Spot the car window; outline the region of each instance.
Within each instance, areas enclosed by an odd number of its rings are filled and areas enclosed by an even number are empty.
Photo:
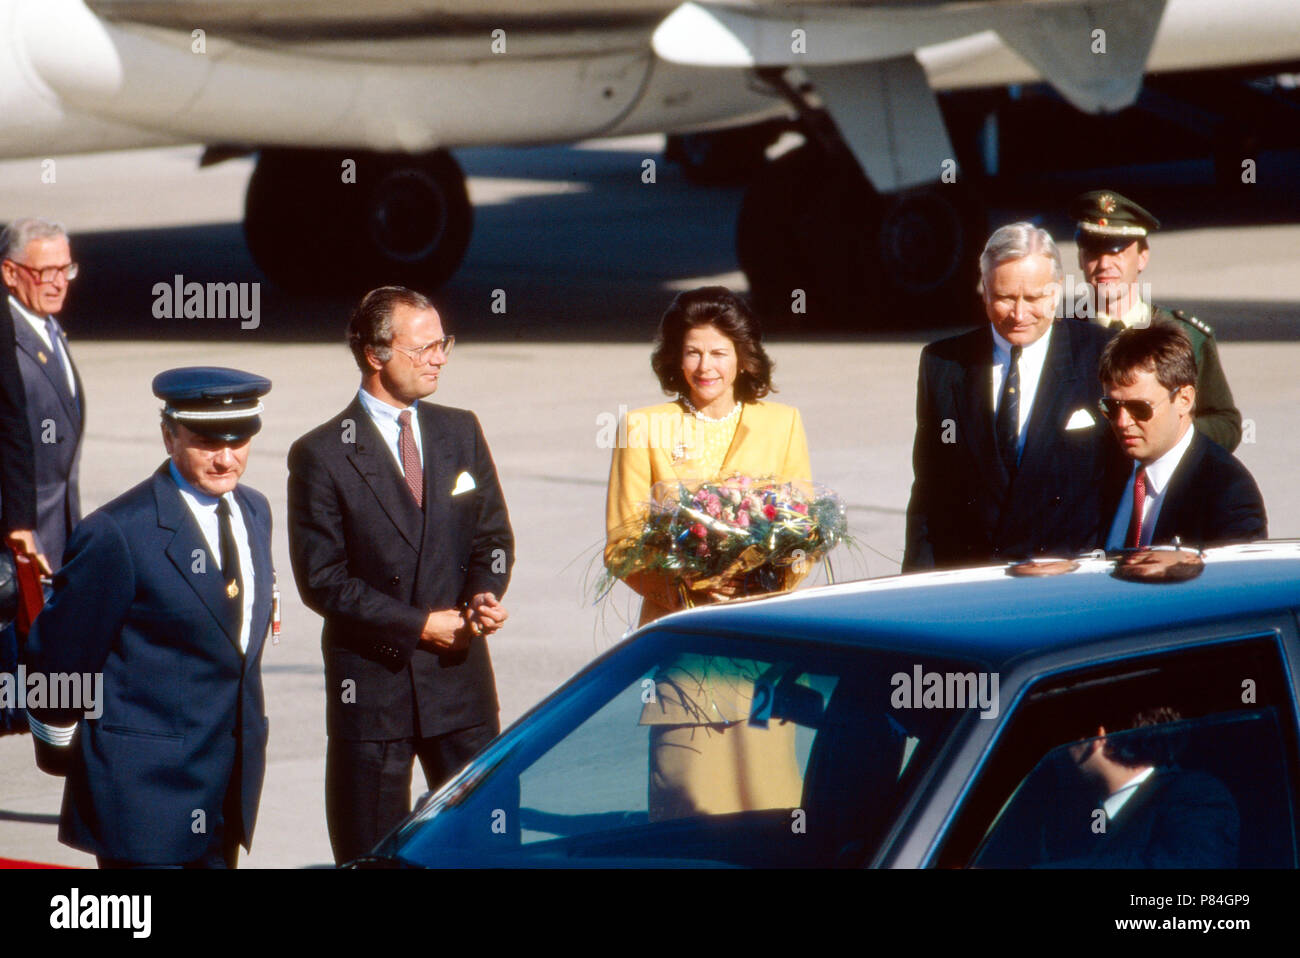
[[[572,865],[577,864],[684,864],[787,866],[860,864],[871,856],[911,784],[968,708],[899,709],[890,704],[897,675],[960,667],[891,654],[767,641],[653,633],[636,641],[627,654],[616,656],[501,742],[502,760],[454,804],[399,835],[398,856],[420,864]]]
[[[978,867],[1177,868],[1291,867],[1295,864],[1286,841],[1276,841],[1278,832],[1290,832],[1292,818],[1284,768],[1282,738],[1274,709],[1190,721],[1173,722],[1083,740],[1052,749],[1018,787],[972,862]],[[1094,771],[1109,754],[1114,792]]]
[[[1274,634],[1126,657],[1055,673],[1032,684],[1016,706],[945,834],[935,863],[943,867],[1041,867],[1067,863],[1072,867],[1230,867],[1229,858],[1242,867],[1293,867],[1296,863],[1296,734],[1289,682]],[[1177,826],[1185,791],[1199,791],[1201,805],[1185,814],[1221,822],[1234,810],[1240,826],[1235,849],[1193,848]],[[1116,798],[1136,773],[1148,769],[1148,782],[1139,782],[1133,806]],[[1161,756],[1140,760],[1126,758],[1125,743],[1146,743]],[[1143,842],[1133,846],[1133,820],[1142,822]]]
[[[625,825],[741,812],[798,808],[815,727],[837,683],[836,676],[791,672],[778,663],[732,657],[685,654],[642,675],[519,776],[523,844],[602,830],[610,826],[609,812],[618,810]],[[574,790],[575,775],[584,781],[582,790]]]

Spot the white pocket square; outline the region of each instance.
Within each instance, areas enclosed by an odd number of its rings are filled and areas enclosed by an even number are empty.
[[[453,497],[473,490],[477,487],[475,481],[471,474],[466,471],[462,471],[458,476],[454,487],[451,493]]]
[[[1072,414],[1065,427],[1066,430],[1074,430],[1092,427],[1096,424],[1096,420],[1086,408],[1080,408]]]

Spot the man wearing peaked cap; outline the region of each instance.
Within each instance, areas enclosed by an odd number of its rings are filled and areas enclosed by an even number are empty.
[[[1188,337],[1193,347],[1198,371],[1194,420],[1197,430],[1231,452],[1241,441],[1241,419],[1222,369],[1211,327],[1182,311],[1171,311],[1148,303],[1139,296],[1138,277],[1146,267],[1150,255],[1148,235],[1160,227],[1159,221],[1140,205],[1112,190],[1095,190],[1076,197],[1069,212],[1076,221],[1076,239],[1080,266],[1092,293],[1092,320],[1112,330],[1148,326],[1154,321],[1174,322]]]
[[[269,380],[230,368],[193,367],[164,371],[153,382],[153,392],[162,402],[162,437],[169,457],[151,477],[85,518],[73,534],[49,604],[37,619],[30,638],[29,669],[47,674],[102,675],[102,686],[92,701],[28,704],[40,767],[66,776],[59,840],[97,856],[101,867],[235,867],[239,845],[250,847],[264,772],[267,730],[260,669],[261,653],[272,615],[271,515],[266,497],[238,484],[247,462],[251,437],[261,429],[262,396],[272,388]]]

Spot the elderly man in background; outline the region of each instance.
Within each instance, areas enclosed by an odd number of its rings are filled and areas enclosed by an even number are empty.
[[[1117,453],[1096,413],[1098,360],[1109,333],[1091,324],[1056,321],[1063,271],[1059,252],[1049,233],[1023,221],[995,230],[981,255],[982,293],[988,323],[970,332],[930,344],[922,352],[918,383],[913,489],[907,512],[907,533],[903,571],[966,566],[1046,555],[1067,555],[1093,547],[1100,524],[1100,485],[1107,457]]]
[[[80,515],[77,471],[84,420],[80,384],[56,316],[64,305],[69,282],[76,274],[66,234],[59,225],[28,218],[12,221],[0,234],[0,274],[8,291],[8,315],[0,320],[0,461],[0,525],[6,545],[16,553],[31,558],[45,575],[59,564],[65,544]],[[0,671],[13,671],[23,659],[18,633],[12,624],[0,630]],[[0,734],[26,731],[27,721],[21,710],[0,708]]]
[[[35,527],[12,523],[5,505],[6,542],[15,550],[35,558],[46,572],[60,564],[65,544],[81,516],[78,471],[84,424],[84,392],[57,316],[63,308],[70,283],[77,275],[78,265],[72,261],[68,238],[61,225],[26,217],[11,222],[0,236],[0,274],[8,291],[8,304],[18,367],[21,374],[32,453],[23,482],[30,481],[35,491]]]

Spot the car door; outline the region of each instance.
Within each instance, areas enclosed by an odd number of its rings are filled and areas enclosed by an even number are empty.
[[[942,833],[929,863],[943,867],[1200,868],[1297,867],[1297,736],[1294,685],[1284,652],[1289,633],[1285,625],[1277,630],[1188,644],[1159,651],[1106,656],[1106,661],[1051,671],[1030,683]]]

